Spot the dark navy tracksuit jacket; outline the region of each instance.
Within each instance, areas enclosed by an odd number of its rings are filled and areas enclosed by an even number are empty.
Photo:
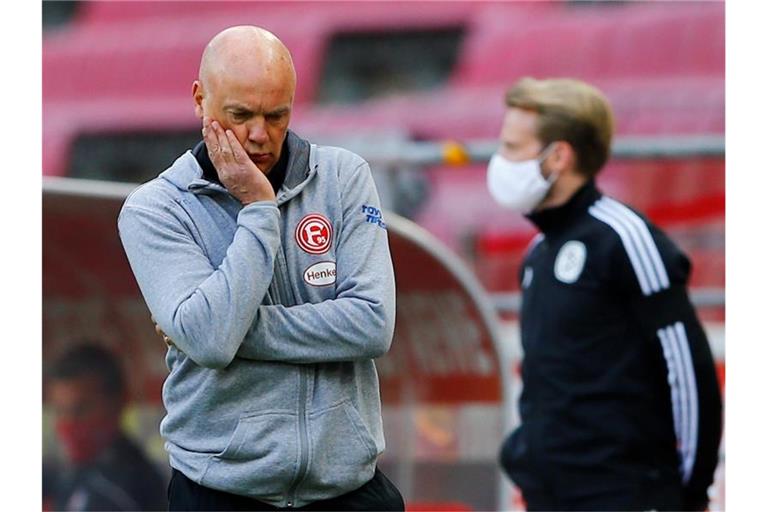
[[[635,211],[600,193],[591,180],[564,205],[528,215],[541,232],[533,241],[519,273],[523,298],[521,316],[523,390],[520,401],[521,426],[508,437],[501,451],[501,465],[520,488],[530,508],[556,509],[701,509],[707,505],[707,491],[717,464],[722,425],[722,405],[713,360],[705,334],[687,295],[686,285],[690,270],[689,260],[664,233]]]

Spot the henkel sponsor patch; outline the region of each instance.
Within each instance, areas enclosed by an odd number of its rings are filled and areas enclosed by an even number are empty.
[[[322,215],[314,213],[304,216],[296,227],[295,238],[299,246],[306,252],[310,254],[322,254],[326,252],[330,249],[332,240],[332,227],[330,221]]]
[[[314,286],[325,286],[333,284],[336,282],[336,263],[332,261],[324,261],[312,265],[305,270],[303,274],[304,281],[308,284]]]

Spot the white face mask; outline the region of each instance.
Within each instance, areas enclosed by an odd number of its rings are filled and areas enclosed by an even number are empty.
[[[545,197],[557,177],[557,173],[552,173],[548,179],[544,178],[541,173],[540,161],[544,159],[551,145],[542,151],[540,157],[524,161],[514,162],[509,160],[497,153],[490,160],[487,173],[487,185],[490,193],[496,202],[502,206],[525,214],[530,213]]]

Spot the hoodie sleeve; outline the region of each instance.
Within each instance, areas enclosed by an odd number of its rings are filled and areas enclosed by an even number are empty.
[[[679,456],[679,472],[683,486],[685,510],[704,510],[709,502],[707,491],[712,482],[719,457],[719,447],[722,431],[722,403],[713,358],[705,332],[690,301],[686,287],[690,269],[690,262],[683,252],[660,230],[627,208],[617,209],[615,219],[622,220],[625,230],[619,230],[623,243],[617,244],[614,254],[615,284],[627,295],[635,322],[651,343],[655,344],[664,356],[667,374],[655,377],[665,379],[669,385],[669,405],[671,409]]]
[[[342,224],[336,252],[337,272],[336,298],[319,303],[307,303],[293,306],[269,305],[259,307],[255,321],[238,353],[238,357],[293,363],[315,363],[372,359],[385,354],[391,345],[395,316],[395,282],[385,223],[379,215],[370,215],[365,212],[380,212],[380,204],[369,166],[365,162],[354,169],[350,177],[342,177],[344,184],[341,197],[342,209]]]
[[[133,272],[146,303],[156,322],[177,347],[201,367],[224,368],[232,361],[251,323],[272,279],[275,253],[279,243],[279,212],[274,202],[256,202],[244,207],[238,214],[236,233],[219,268],[214,268],[186,225],[167,205],[176,204],[170,196],[161,201],[148,201],[148,192],[158,189],[143,189],[140,201],[134,196],[128,198],[119,215],[118,227],[121,240]]]

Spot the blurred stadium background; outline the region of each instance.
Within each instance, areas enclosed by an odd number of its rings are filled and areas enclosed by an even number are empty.
[[[314,142],[340,145],[358,152],[370,160],[385,208],[417,223],[471,270],[500,321],[490,337],[498,337],[492,358],[503,369],[493,382],[473,379],[472,367],[437,367],[439,394],[405,389],[417,381],[392,384],[386,379],[411,352],[395,354],[383,364],[383,392],[411,398],[389,402],[384,413],[389,445],[383,461],[405,492],[412,510],[435,508],[459,510],[521,507],[515,492],[501,485],[495,463],[496,448],[515,418],[508,401],[514,401],[520,352],[516,329],[517,267],[534,230],[528,222],[495,206],[485,188],[485,166],[502,122],[504,90],[520,77],[568,76],[587,80],[603,90],[612,103],[617,122],[615,155],[597,182],[604,191],[644,211],[688,253],[693,262],[692,291],[718,361],[719,376],[724,384],[725,186],[724,159],[725,107],[725,4],[720,2],[540,2],[531,3],[463,2],[43,2],[43,366],[73,340],[85,336],[98,339],[122,356],[131,379],[133,404],[125,418],[126,427],[161,465],[167,465],[156,427],[162,415],[160,392],[165,372],[162,343],[154,333],[123,256],[114,243],[115,219],[103,202],[156,175],[199,139],[199,121],[193,116],[191,90],[202,48],[215,33],[230,25],[256,24],[275,32],[292,51],[299,79],[291,129]],[[467,310],[450,295],[414,295],[409,296],[409,317],[403,316],[400,336],[413,342],[457,331]],[[396,262],[399,286],[410,272],[417,281],[420,259],[404,257]],[[45,406],[43,453],[56,457],[57,448]],[[724,473],[722,464],[713,491],[712,509],[724,508]],[[439,357],[447,342],[436,339],[423,357]],[[461,391],[476,382],[478,393]],[[409,325],[413,326],[410,338],[402,332]]]

